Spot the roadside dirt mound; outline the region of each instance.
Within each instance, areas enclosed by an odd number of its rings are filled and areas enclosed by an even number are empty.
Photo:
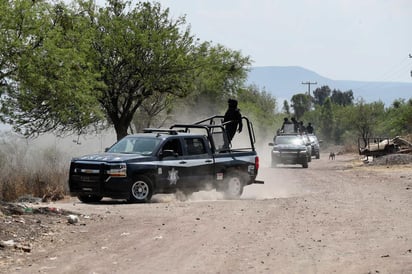
[[[387,155],[380,157],[375,158],[373,161],[369,162],[370,165],[399,165],[412,164],[412,154],[389,154],[391,155]]]

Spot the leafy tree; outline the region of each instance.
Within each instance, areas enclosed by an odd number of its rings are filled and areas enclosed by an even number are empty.
[[[93,43],[93,51],[90,59],[94,62],[97,71],[101,72],[101,81],[105,83],[105,88],[100,90],[101,95],[98,99],[109,120],[114,125],[118,140],[126,135],[134,115],[143,102],[156,94],[171,95],[185,97],[193,88],[194,68],[200,64],[196,62],[196,44],[187,27],[184,31],[179,28],[185,24],[185,17],[180,17],[174,21],[169,18],[169,9],[162,10],[159,3],[138,2],[135,8],[128,10],[129,3],[118,0],[110,0],[106,8],[101,8],[97,14],[90,10],[89,16],[92,23],[91,28],[96,30]]]
[[[324,102],[325,102],[326,98],[330,97],[331,91],[331,89],[327,86],[323,86],[319,88],[318,88],[313,91],[314,100],[314,104],[317,105],[323,106]]]
[[[399,109],[404,102],[404,100],[400,99],[396,99],[398,100],[394,100],[393,104],[392,102],[392,107],[396,109]]]
[[[201,94],[205,94],[210,98],[214,98],[216,103],[222,101],[221,99],[227,99],[230,97],[235,97],[239,88],[242,87],[247,77],[247,70],[244,68],[251,64],[250,58],[242,56],[240,52],[228,49],[219,44],[214,46],[209,42],[205,42],[199,47],[198,54],[201,58],[201,62],[203,65],[197,68],[196,73],[197,77],[194,95],[196,97]]]
[[[143,102],[141,106],[137,110],[132,121],[133,128],[131,130],[132,134],[134,131],[141,132],[144,128],[155,127],[163,127],[166,123],[172,119],[172,114],[174,102],[176,102],[176,98],[170,94],[165,95],[160,93],[156,93]]]
[[[316,108],[314,109],[309,111],[305,113],[301,119],[304,123],[306,126],[309,121],[314,129],[315,133],[317,134],[321,124],[320,120],[321,114],[321,108]]]
[[[192,122],[197,119],[202,118],[224,112],[227,106],[227,100],[230,98],[236,98],[239,90],[243,88],[247,75],[247,68],[250,64],[250,59],[241,55],[240,52],[231,50],[219,45],[213,46],[211,43],[207,42],[201,44],[197,51],[199,66],[194,71],[193,88],[191,93],[187,97],[179,98],[173,102],[173,109],[171,113],[173,119],[181,121],[190,120],[187,122]]]
[[[352,123],[352,117],[354,112],[355,107],[353,105],[347,106],[333,105],[334,124],[333,127],[333,139],[336,144],[341,144],[345,142],[348,144],[356,144],[357,139],[356,136],[356,132],[353,128]]]
[[[0,94],[11,84],[14,75],[18,67],[17,61],[19,56],[39,46],[41,41],[38,37],[31,35],[33,29],[38,29],[43,22],[37,20],[36,16],[40,17],[44,17],[46,3],[34,3],[34,1],[24,0],[2,0],[0,3]],[[45,32],[47,24],[45,24],[43,29]]]
[[[412,131],[412,98],[407,102],[403,99],[398,99],[393,102],[392,106],[388,108],[385,112],[385,119],[380,120],[379,122],[381,126],[380,127],[385,135],[391,136],[404,135],[410,134]]]
[[[264,90],[262,92],[253,86],[249,86],[249,87],[239,90],[238,96],[237,98],[239,102],[239,107],[241,110],[242,115],[248,116],[249,119],[253,122],[255,122],[256,129],[259,133],[259,135],[263,138],[267,136],[273,137],[273,133],[275,130],[275,119],[276,99]]]
[[[89,35],[83,21],[75,15],[62,4],[51,5],[43,1],[33,1],[20,0],[8,2],[8,13],[2,17],[1,22],[6,22],[1,30],[12,38],[20,41],[6,45],[8,61],[5,71],[9,71],[6,95],[2,97],[1,120],[13,125],[16,130],[22,132],[26,137],[50,131],[78,131],[82,128],[99,120],[102,115],[96,107],[97,102],[92,93],[97,84],[96,77],[84,53],[89,47]]]
[[[352,105],[353,104],[354,96],[352,90],[351,90],[344,92],[337,90],[334,89],[332,92],[331,99],[334,104],[344,106]]]
[[[130,3],[119,0],[110,0],[105,8],[97,8],[92,0],[79,0],[70,9],[63,4],[49,5],[42,1],[35,1],[24,13],[10,6],[12,16],[7,18],[6,32],[18,28],[17,23],[11,20],[13,16],[34,18],[35,23],[22,40],[35,44],[30,50],[18,55],[18,59],[9,61],[17,67],[12,87],[2,99],[2,120],[14,125],[16,129],[22,129],[25,135],[30,136],[50,131],[61,132],[73,131],[80,133],[90,125],[103,125],[106,121],[114,126],[118,140],[126,135],[136,112],[142,105],[149,117],[169,108],[171,99],[178,97],[183,98],[193,91],[203,94],[207,89],[203,89],[201,85],[208,86],[212,90],[218,86],[215,95],[224,89],[233,94],[245,73],[244,65],[249,63],[249,59],[241,56],[239,52],[230,51],[222,46],[211,47],[209,43],[199,44],[190,33],[190,29],[185,26],[185,18],[170,19],[168,9],[162,10],[159,3],[139,2],[133,8]],[[204,80],[213,75],[209,84]],[[19,0],[26,4],[31,1]],[[18,45],[18,50],[26,45]],[[217,80],[215,85],[211,84],[213,80]]]
[[[352,118],[351,124],[353,128],[357,132],[358,136],[362,139],[365,146],[367,145],[367,139],[371,137],[376,130],[378,123],[384,115],[384,104],[381,102],[374,102],[368,104],[361,100],[355,106]]]
[[[320,122],[321,133],[324,138],[329,141],[333,139],[334,121],[333,105],[331,99],[327,97],[321,109],[321,113]]]
[[[296,94],[292,96],[291,100],[293,109],[294,109],[294,114],[297,120],[300,120],[304,113],[310,110],[311,104],[311,99],[309,95],[307,94]]]
[[[288,114],[286,115],[290,115],[290,108],[289,104],[287,100],[285,100],[283,101],[283,105],[282,109],[283,113]]]

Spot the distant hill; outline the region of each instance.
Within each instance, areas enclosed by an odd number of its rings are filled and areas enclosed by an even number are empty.
[[[253,84],[273,95],[278,101],[278,105],[281,106],[284,100],[290,100],[293,95],[299,93],[304,93],[308,91],[308,85],[303,85],[302,82],[318,82],[310,87],[311,92],[317,88],[328,85],[331,90],[336,89],[344,92],[349,90],[353,91],[355,99],[363,98],[367,103],[378,101],[384,102],[386,106],[390,106],[395,99],[403,98],[407,100],[412,98],[412,78],[411,83],[395,82],[375,82],[361,81],[339,80],[333,80],[322,76],[313,71],[297,66],[271,66],[267,67],[253,67],[248,75],[248,84]]]

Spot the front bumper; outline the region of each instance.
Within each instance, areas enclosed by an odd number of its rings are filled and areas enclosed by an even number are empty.
[[[72,196],[89,195],[93,195],[118,199],[129,198],[130,192],[130,187],[131,183],[128,178],[111,178],[109,177],[103,180],[92,176],[82,175],[70,175],[69,183],[70,195]]]
[[[305,152],[287,151],[283,151],[273,152],[272,150],[272,161],[273,163],[290,164],[302,164],[306,162],[307,162],[307,155],[305,150]]]

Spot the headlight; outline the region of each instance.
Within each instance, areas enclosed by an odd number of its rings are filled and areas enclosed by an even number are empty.
[[[107,174],[112,177],[126,177],[127,175],[127,167],[125,163],[122,163],[118,164],[109,164],[109,169],[107,170]]]
[[[302,151],[299,152],[301,153],[306,153],[307,151],[306,150],[302,150]]]

